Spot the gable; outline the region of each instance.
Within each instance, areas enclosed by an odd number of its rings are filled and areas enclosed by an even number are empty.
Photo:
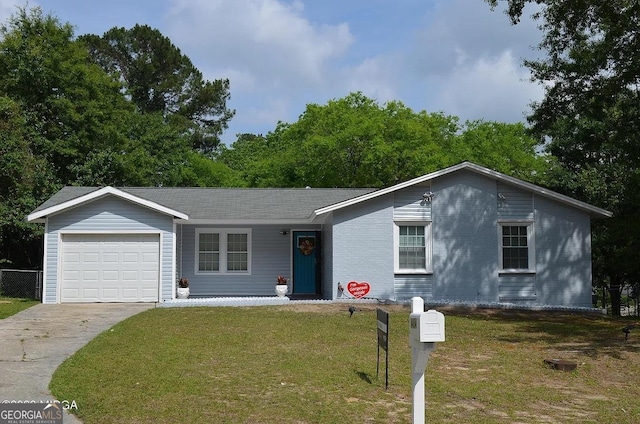
[[[381,196],[396,192],[414,186],[423,186],[427,185],[432,181],[447,175],[464,171],[468,171],[493,180],[505,187],[512,187],[521,193],[526,192],[548,198],[574,208],[587,212],[593,218],[605,218],[613,216],[611,212],[531,183],[509,176],[469,162],[463,162],[463,163],[441,170],[386,188],[372,192],[356,198],[350,199],[340,203],[315,210],[315,215],[321,215]],[[437,194],[425,191],[423,195]]]
[[[124,191],[111,187],[98,188],[76,187],[65,187],[41,206],[28,215],[27,222],[40,221],[50,215],[56,214],[94,201],[107,196],[114,196],[161,213],[184,219],[188,219],[187,215],[179,211],[167,207],[144,198],[138,197]]]

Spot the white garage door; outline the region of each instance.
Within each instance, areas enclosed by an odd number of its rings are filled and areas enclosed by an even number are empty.
[[[159,234],[68,234],[62,237],[61,302],[158,302],[159,280]]]

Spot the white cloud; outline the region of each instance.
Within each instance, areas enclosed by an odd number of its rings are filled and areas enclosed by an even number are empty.
[[[474,61],[483,57],[497,57],[507,50],[519,60],[532,57],[534,53],[532,47],[540,42],[540,33],[534,21],[525,18],[519,25],[510,25],[507,17],[502,10],[491,11],[488,4],[482,1],[455,0],[437,1],[436,6],[429,16],[427,25],[417,32],[413,49],[414,69],[419,73],[446,73],[460,61],[461,55],[467,60]],[[533,8],[529,7],[525,10],[525,17],[529,16]]]
[[[301,2],[286,3],[276,0],[195,0],[175,0],[166,18],[170,39],[185,49],[194,62],[220,63],[226,66],[211,71],[233,70],[244,74],[252,74],[257,89],[266,88],[290,88],[310,83],[324,84],[324,76],[328,63],[344,54],[354,40],[347,24],[328,25],[314,23],[304,16],[304,8]],[[227,75],[208,75],[209,78],[227,77]]]
[[[290,106],[290,102],[286,99],[282,97],[272,97],[265,99],[264,107],[260,108],[254,107],[250,107],[247,114],[250,118],[248,123],[253,124],[272,124],[274,129],[277,122],[282,119],[283,116],[287,116]]]
[[[287,2],[280,0],[172,0],[172,5],[165,17],[166,35],[187,54],[207,79],[229,78],[230,82],[231,99],[229,106],[237,110],[224,137],[228,143],[240,132],[265,132],[274,129],[278,121],[292,122],[304,110],[304,105],[315,100],[314,95],[325,90],[331,91],[334,82],[330,75],[335,75],[334,62],[343,57],[354,41],[347,23],[340,23],[331,25],[310,20],[305,14],[304,5],[299,1]]]
[[[523,121],[525,115],[528,111],[527,105],[532,101],[541,99],[543,90],[539,85],[527,82],[529,78],[529,71],[521,65],[511,52],[507,50],[495,58],[480,58],[472,63],[467,62],[454,68],[452,72],[440,83],[438,96],[441,102],[442,109],[448,114],[459,116],[465,119],[481,119],[514,122]]]
[[[522,121],[531,101],[541,98],[542,88],[527,82],[530,73],[519,64],[534,53],[530,48],[539,41],[540,34],[532,22],[525,19],[519,26],[509,26],[508,17],[499,11],[491,12],[486,2],[463,0],[436,0],[434,4],[417,10],[408,6],[393,9],[400,14],[422,15],[414,19],[392,19],[375,5],[358,3],[351,12],[313,15],[311,11],[338,6],[337,2],[320,7],[310,3],[308,11],[299,0],[169,0],[170,6],[164,17],[163,32],[187,54],[208,79],[229,78],[231,85],[231,106],[238,111],[224,137],[230,142],[238,132],[265,132],[274,129],[278,121],[294,122],[308,103],[325,104],[329,99],[342,97],[353,91],[360,91],[381,103],[398,99],[415,110],[440,111],[466,119],[483,119],[510,122]],[[357,19],[354,14],[359,6],[380,12],[374,22]],[[396,25],[410,21],[411,28],[398,29]]]
[[[5,23],[12,15],[16,13],[17,9],[17,6],[24,6],[26,3],[22,0],[0,0],[0,23]],[[34,2],[35,3],[29,3],[30,7],[38,5]]]
[[[395,81],[398,77],[394,64],[394,60],[390,58],[382,56],[372,58],[368,58],[354,66],[343,69],[344,77],[343,76],[345,96],[349,92],[361,91],[366,96],[375,99],[380,103],[398,99],[398,95],[395,88]]]
[[[502,10],[491,11],[487,3],[482,1],[454,0],[437,0],[433,9],[427,14],[423,27],[416,29],[415,38],[407,56],[405,70],[406,80],[414,84],[404,83],[403,94],[412,100],[407,103],[415,108],[417,102],[420,108],[457,116],[464,120],[482,119],[509,122],[522,122],[529,111],[529,103],[542,98],[543,88],[529,81],[529,71],[522,66],[522,60],[540,53],[531,48],[540,41],[541,34],[534,21],[527,18],[533,10],[532,6],[525,9],[524,18],[520,24],[512,26]]]

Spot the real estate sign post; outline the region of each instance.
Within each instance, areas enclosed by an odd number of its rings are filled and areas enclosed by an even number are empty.
[[[380,348],[384,349],[386,353],[385,370],[385,391],[388,387],[388,366],[389,362],[388,345],[388,336],[389,314],[385,311],[377,307],[377,324],[378,346],[377,369],[377,378],[379,374],[380,358]]]

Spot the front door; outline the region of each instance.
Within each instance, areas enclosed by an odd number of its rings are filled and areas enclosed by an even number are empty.
[[[293,294],[315,294],[319,293],[319,276],[320,260],[319,245],[320,233],[313,231],[293,231]]]

